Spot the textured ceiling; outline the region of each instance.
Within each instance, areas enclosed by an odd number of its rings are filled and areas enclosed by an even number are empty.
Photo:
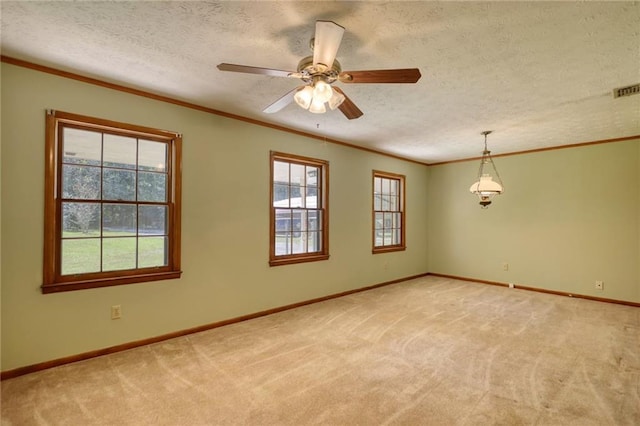
[[[495,130],[489,138],[489,148],[496,154],[630,136],[640,134],[640,95],[613,99],[613,88],[640,83],[640,2],[175,2],[23,2],[1,1],[1,48],[4,55],[264,121],[429,163],[478,156],[482,148],[481,130]],[[274,115],[261,110],[299,84],[299,80],[219,71],[215,65],[224,62],[295,71],[299,59],[310,54],[309,43],[316,19],[331,20],[347,28],[337,57],[344,70],[357,70],[419,67],[423,78],[416,84],[357,85],[337,83],[365,114],[361,118],[349,121],[337,110],[319,116],[303,110],[293,103]]]

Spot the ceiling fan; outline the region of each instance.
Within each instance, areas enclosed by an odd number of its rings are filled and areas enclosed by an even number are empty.
[[[315,37],[311,39],[311,44],[313,55],[304,58],[298,63],[297,72],[225,63],[217,65],[218,70],[282,77],[297,78],[302,80],[306,84],[293,89],[262,111],[268,113],[274,113],[282,109],[294,100],[301,107],[315,113],[322,113],[326,112],[325,102],[332,110],[338,108],[349,120],[359,118],[363,113],[346,95],[340,88],[332,85],[336,80],[345,83],[415,83],[422,77],[418,68],[352,71],[342,71],[341,65],[335,58],[345,30],[342,26],[330,21],[317,20],[316,24]]]

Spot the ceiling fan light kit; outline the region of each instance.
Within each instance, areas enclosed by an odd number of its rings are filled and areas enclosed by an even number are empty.
[[[480,134],[484,135],[484,148],[478,173],[478,180],[471,185],[470,192],[478,196],[480,201],[479,203],[484,210],[493,202],[491,200],[493,196],[501,194],[504,192],[503,184],[489,151],[487,148],[487,135],[493,132],[491,131],[485,131]],[[493,174],[497,178],[494,182],[491,169],[493,169]]]
[[[274,113],[281,110],[294,100],[300,107],[313,113],[326,113],[326,103],[331,110],[339,109],[349,119],[356,119],[363,115],[362,111],[347,97],[341,89],[332,86],[333,82],[350,83],[416,83],[422,76],[417,68],[381,70],[347,71],[343,72],[340,64],[335,58],[344,33],[345,28],[331,21],[317,20],[316,24],[315,35],[311,42],[314,55],[306,57],[299,61],[296,72],[225,63],[218,64],[218,69],[222,71],[240,72],[280,77],[297,78],[303,81],[306,85],[295,88],[267,107],[263,111],[267,113]]]

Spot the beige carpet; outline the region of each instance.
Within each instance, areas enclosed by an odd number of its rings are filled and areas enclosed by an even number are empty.
[[[2,425],[273,425],[277,424],[366,425],[406,424],[443,425],[640,425],[640,309],[631,307],[432,277],[426,277],[148,346],[12,379],[2,382]]]

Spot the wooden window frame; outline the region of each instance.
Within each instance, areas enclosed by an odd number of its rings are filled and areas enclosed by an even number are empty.
[[[407,250],[406,249],[406,216],[405,209],[406,179],[404,175],[376,170],[373,170],[372,175],[372,253],[376,254]],[[375,219],[376,213],[389,211],[375,209],[375,179],[377,178],[396,180],[399,182],[400,190],[399,189],[400,200],[399,205],[400,211],[391,211],[391,212],[400,214],[401,221],[400,234],[401,240],[399,244],[376,246],[376,234]]]
[[[269,181],[270,185],[270,237],[269,266],[277,266],[307,262],[320,261],[329,259],[329,209],[328,205],[329,191],[329,165],[328,161],[279,152],[271,151],[270,156],[270,177]],[[318,180],[318,188],[319,194],[318,201],[321,205],[316,207],[316,210],[322,211],[321,234],[320,240],[322,245],[321,251],[295,254],[280,255],[276,255],[276,207],[274,207],[274,165],[275,161],[282,161],[291,164],[295,164],[307,166],[318,167],[321,171]]]
[[[50,293],[180,278],[181,252],[182,136],[178,133],[59,111],[46,111],[45,161],[44,249],[42,293]],[[62,165],[63,157],[61,136],[63,127],[71,127],[130,137],[143,138],[167,143],[167,226],[168,248],[167,265],[163,266],[113,271],[85,273],[74,275],[61,275],[62,229]],[[106,202],[100,197],[97,202]]]

